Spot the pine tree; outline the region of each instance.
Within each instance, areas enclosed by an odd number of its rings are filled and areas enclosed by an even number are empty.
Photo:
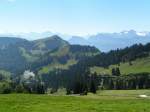
[[[90,92],[95,93],[96,93],[96,85],[93,79],[92,78],[90,88]]]
[[[115,68],[112,68],[112,75],[115,76],[116,76],[116,72]]]
[[[115,73],[116,71],[116,76],[120,76],[121,75],[119,67],[117,67]]]

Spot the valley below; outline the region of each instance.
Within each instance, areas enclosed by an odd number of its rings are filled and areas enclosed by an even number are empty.
[[[1,43],[0,48],[0,112],[150,112],[150,107],[149,105],[150,101],[150,42],[144,45],[140,44],[135,44],[129,47],[121,49],[112,50],[108,52],[102,52],[94,46],[82,45],[72,45],[55,34],[54,36],[49,37],[32,41],[27,40],[18,38],[0,38]]]

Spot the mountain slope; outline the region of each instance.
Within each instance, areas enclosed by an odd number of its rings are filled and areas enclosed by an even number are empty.
[[[0,37],[0,49],[2,49],[10,45],[10,44],[14,44],[19,43],[25,41],[25,39],[18,38],[14,37],[13,38],[11,37]]]
[[[69,65],[71,64],[67,64],[73,62],[70,60],[74,60],[76,61],[72,64],[76,64],[77,61],[83,58],[88,56],[92,56],[100,52],[96,49],[96,48],[88,46],[70,45],[69,44],[69,43],[61,39],[59,36],[55,35],[54,36],[46,38],[33,41],[23,40],[25,39],[10,38],[6,38],[5,39],[6,40],[11,40],[11,41],[4,41],[4,40],[4,38],[1,38],[0,37],[0,42],[2,42],[6,42],[2,44],[5,45],[5,49],[2,45],[2,47],[0,47],[0,69],[8,71],[14,73],[18,74],[18,73],[22,72],[27,69],[38,70],[42,67],[50,65],[56,63],[60,65],[61,64],[65,64]]]
[[[34,47],[33,45],[33,50],[40,50],[38,49],[42,50],[46,50],[50,51],[64,46],[68,45],[68,42],[65,41],[60,38],[59,36],[55,35],[47,38],[46,38],[33,41]]]
[[[58,69],[60,70],[69,69],[69,67],[73,65],[78,63],[80,60],[84,60],[85,58],[92,57],[99,54],[100,53],[98,49],[94,47],[87,46],[73,45],[67,45],[69,46],[65,46],[58,49],[56,49],[47,53],[43,56],[39,60],[32,64],[32,69],[40,72],[40,74],[43,73],[47,73],[54,70]]]

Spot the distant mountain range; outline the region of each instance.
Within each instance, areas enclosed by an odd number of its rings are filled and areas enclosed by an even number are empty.
[[[107,52],[111,50],[114,50],[118,48],[124,48],[128,46],[130,46],[134,44],[139,43],[145,44],[149,42],[150,42],[150,32],[137,32],[133,30],[128,30],[130,31],[124,31],[117,33],[99,33],[95,35],[85,36],[83,37],[79,36],[75,36],[69,35],[58,33],[48,32],[50,31],[39,33],[34,32],[26,33],[20,33],[12,34],[10,33],[0,34],[0,37],[19,37],[24,38],[30,40],[34,40],[46,37],[49,37],[54,35],[58,35],[63,39],[69,42],[70,44],[75,45],[87,45],[94,46],[100,50],[100,51]]]
[[[125,31],[118,33],[100,33],[96,35],[92,35],[87,38],[80,37],[76,36],[74,36],[70,39],[67,41],[72,44],[87,45],[95,46],[97,48],[102,51],[107,52],[111,50],[114,50],[118,48],[124,48],[128,46],[130,46],[134,44],[139,43],[145,44],[149,42],[150,42],[150,33],[148,32],[137,32],[133,30],[129,30],[131,31]]]

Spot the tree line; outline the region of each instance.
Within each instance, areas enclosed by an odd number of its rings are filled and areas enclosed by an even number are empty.
[[[41,78],[37,77],[28,77],[30,78],[23,80],[25,79],[18,78],[10,80],[6,80],[1,78],[0,85],[0,93],[6,94],[11,93],[24,93],[39,94],[43,94],[47,93],[50,88],[52,88],[51,89],[50,93],[54,93],[57,92],[58,89],[63,87],[64,88],[66,89],[66,94],[78,94],[85,95],[89,92],[96,93],[97,90],[120,90],[139,89],[150,89],[150,73],[142,73],[134,74],[122,75],[116,74],[110,75],[104,74],[106,75],[95,74],[97,73],[91,74],[87,69],[87,71],[82,74],[83,75],[79,74],[71,75],[65,71],[62,73],[57,72],[48,74],[44,74]]]

